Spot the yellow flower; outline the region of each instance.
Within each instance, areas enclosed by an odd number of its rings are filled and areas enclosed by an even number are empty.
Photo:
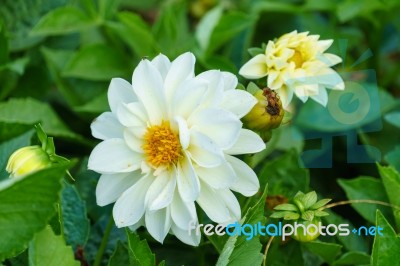
[[[13,153],[10,157],[6,167],[6,171],[10,173],[10,177],[17,177],[32,173],[39,170],[47,167],[51,165],[51,162],[49,156],[41,147],[37,146],[28,146],[19,149]]]
[[[265,54],[260,54],[255,56],[240,69],[239,74],[249,79],[258,79],[267,76],[267,86],[273,90],[277,90],[284,108],[288,106],[294,94],[304,102],[310,97],[325,107],[328,101],[326,88],[330,89],[343,90],[344,86],[342,78],[331,67],[341,62],[343,60],[336,55],[324,52],[332,45],[333,40],[319,40],[319,35],[308,35],[308,32],[298,33],[294,31],[280,37],[275,41],[269,41],[265,50]]]

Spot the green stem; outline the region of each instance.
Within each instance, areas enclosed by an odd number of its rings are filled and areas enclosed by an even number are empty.
[[[111,215],[109,219],[108,223],[105,229],[104,234],[102,239],[101,244],[95,258],[95,260],[93,264],[93,266],[100,266],[101,264],[102,258],[105,251],[112,228],[114,223],[112,215]]]
[[[362,203],[371,204],[375,204],[390,207],[397,210],[400,210],[400,207],[386,202],[375,200],[362,199],[360,200],[351,200],[341,201],[329,204],[326,205],[319,209],[322,210],[338,206],[351,204]]]
[[[266,266],[266,261],[268,252],[274,238],[274,236],[270,237],[270,238],[265,248],[264,254],[263,257],[263,264],[261,265]]]

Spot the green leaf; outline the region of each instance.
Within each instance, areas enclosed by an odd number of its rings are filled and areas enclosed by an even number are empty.
[[[261,49],[263,48],[255,47],[251,47],[253,48],[249,48],[248,51],[251,56],[254,57],[257,55],[262,54],[264,54],[265,50]]]
[[[315,216],[320,217],[327,216],[330,214],[324,211],[321,211],[317,210],[315,211],[314,212]]]
[[[335,266],[340,265],[369,265],[371,260],[371,256],[363,252],[359,252],[351,251],[344,254],[332,264]]]
[[[86,206],[80,197],[77,190],[74,186],[66,183],[62,192],[61,203],[61,216],[63,228],[65,239],[67,244],[72,246],[75,251],[78,246],[83,247],[88,239],[90,226],[89,220],[86,216]]]
[[[347,250],[354,251],[368,252],[369,249],[367,245],[367,242],[364,237],[352,234],[350,234],[346,236],[342,236],[338,234],[335,236]],[[343,218],[337,214],[329,210],[325,210],[330,214],[327,216],[323,217],[324,224],[349,224],[349,228],[354,228],[355,226],[348,220]]]
[[[389,199],[390,203],[400,208],[400,199],[399,195],[400,189],[400,174],[392,167],[384,167],[378,164],[378,169],[384,185],[387,194]],[[400,209],[396,209],[392,209],[395,219],[398,228],[400,228]]]
[[[1,180],[9,176],[5,169],[9,158],[11,155],[13,153],[20,148],[30,145],[30,141],[32,136],[34,132],[35,131],[31,130],[21,135],[10,140],[0,144],[0,180]]]
[[[118,243],[117,241],[117,246],[112,255],[108,263],[108,266],[115,266],[130,265],[129,254],[127,247],[119,241]]]
[[[55,235],[53,231],[50,226],[46,226],[44,230],[36,234],[34,238],[30,243],[29,248],[29,259],[30,265],[41,266],[53,265],[74,266],[81,266],[80,262],[76,261],[74,258],[74,254],[70,246],[66,246],[64,239],[60,236]]]
[[[71,138],[76,139],[80,139],[81,137],[70,130],[67,127],[58,116],[47,103],[44,103],[34,99],[28,98],[24,99],[17,98],[13,99],[8,100],[10,101],[0,103],[0,122],[3,122],[11,124],[18,124],[33,125],[42,122],[43,129],[50,135]]]
[[[383,185],[381,180],[375,178],[369,177],[359,177],[354,179],[349,180],[339,179],[338,182],[345,192],[347,196],[350,200],[373,200],[385,202],[389,202]],[[372,203],[359,203],[355,204],[352,204],[352,206],[363,218],[374,224],[375,218],[374,212],[375,214],[376,209],[380,209],[387,217],[393,217],[390,212],[390,208],[386,207]]]
[[[147,23],[144,22],[142,18],[138,15],[131,12],[122,12],[118,14],[119,23],[107,23],[106,25],[120,37],[139,57],[149,56],[153,56],[157,54],[160,50],[156,41],[155,40]]]
[[[217,50],[226,43],[236,37],[242,32],[251,28],[254,24],[256,20],[255,16],[251,14],[247,14],[240,12],[232,11],[223,15],[211,35],[207,51],[207,54],[211,54]]]
[[[221,6],[217,6],[208,12],[207,12],[205,16],[203,16],[197,27],[195,35],[196,39],[200,46],[201,50],[206,51],[210,43],[211,36],[214,29],[218,23],[222,15],[223,11],[223,7]]]
[[[328,263],[331,264],[339,254],[342,247],[341,245],[336,244],[317,241],[312,241],[314,242],[308,242],[302,243],[302,246],[309,250],[312,253],[319,256],[323,259],[323,261]]]
[[[391,124],[399,128],[400,128],[400,112],[391,112],[393,113],[389,113],[384,116],[385,120]]]
[[[32,30],[31,33],[33,36],[38,35],[51,35],[66,34],[83,30],[93,26],[95,22],[79,9],[75,7],[71,6],[64,6],[51,11],[41,18],[40,20]]]
[[[33,237],[35,233],[43,229],[47,223],[56,211],[55,204],[59,199],[59,193],[62,187],[61,182],[66,170],[66,166],[60,166],[42,170],[30,175],[20,178],[8,179],[0,182],[0,233],[1,237],[0,246],[0,262],[5,258],[13,256],[22,251]]]
[[[381,212],[378,209],[376,212],[376,221],[377,233],[374,240],[372,252],[372,261],[371,266],[385,266],[393,264],[393,258],[397,258],[400,253],[400,239],[389,223],[385,218]],[[378,234],[379,227],[383,228],[382,235]]]
[[[89,101],[83,105],[74,108],[75,112],[90,113],[99,114],[110,110],[108,101],[107,92],[103,92],[96,97]]]
[[[317,202],[317,195],[315,191],[312,191],[304,195],[302,202],[303,202],[305,209],[308,209]]]
[[[285,217],[286,215],[295,214],[296,214],[295,212],[287,211],[275,211],[277,212],[273,212],[270,216],[270,218],[277,218],[277,219]],[[298,215],[297,217],[299,217]]]
[[[115,77],[122,77],[127,78],[130,74],[133,68],[128,67],[131,65],[123,54],[106,44],[92,44],[84,47],[73,55],[73,56],[66,66],[62,74],[63,76],[102,81],[108,81]]]
[[[298,213],[291,212],[287,212],[284,216],[284,218],[283,216],[284,220],[298,220],[300,218],[300,214]]]
[[[155,264],[155,256],[152,252],[146,240],[140,240],[139,236],[136,233],[132,232],[128,229],[126,231],[128,239],[128,245],[129,257],[130,265],[150,266],[154,266]]]
[[[324,199],[320,200],[311,206],[310,209],[316,210],[324,206],[332,200],[330,199]]]
[[[298,191],[305,191],[309,190],[309,171],[299,165],[299,157],[296,151],[291,150],[283,155],[273,160],[266,162],[259,174],[260,182],[261,186],[268,184],[270,188],[269,195],[283,195],[289,198],[293,197]]]
[[[289,204],[285,203],[286,204],[281,204],[275,207],[274,210],[292,211],[296,212],[297,210],[298,212],[298,208],[293,204]]]
[[[255,236],[249,240],[246,240],[247,236],[243,235],[239,236],[236,233],[234,236],[230,236],[223,249],[217,262],[216,266],[236,265],[240,266],[245,265],[260,265],[263,257],[261,253],[262,244],[260,242],[259,235]],[[256,204],[253,207],[249,208],[245,216],[241,219],[241,224],[255,224],[259,223],[264,224],[266,220],[264,213],[265,200],[267,195],[267,191],[268,187],[266,186],[263,194]]]
[[[314,218],[314,211],[312,211],[308,210],[310,211],[305,211],[301,216],[302,219],[308,221],[312,221]]]

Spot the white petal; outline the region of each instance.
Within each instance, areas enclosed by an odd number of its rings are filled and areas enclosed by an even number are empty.
[[[241,209],[238,201],[234,194],[228,189],[220,189],[222,190],[218,190],[218,194],[225,203],[230,213],[231,218],[230,218],[229,222],[239,221],[241,218]]]
[[[244,77],[248,79],[258,79],[264,77],[268,74],[268,68],[266,62],[266,56],[262,54],[259,54],[254,57],[248,61],[245,65],[243,65],[239,71],[239,74]]]
[[[201,182],[201,188],[200,194],[197,200],[197,202],[211,220],[217,223],[224,223],[228,221],[232,220],[232,218],[228,206],[226,206],[225,202],[219,194],[219,190],[213,189],[203,182]]]
[[[139,221],[143,215],[145,211],[145,195],[149,187],[155,178],[151,176],[146,176],[138,180],[134,185],[124,192],[121,196],[116,202],[113,209],[113,216],[117,227],[124,227],[133,225]]]
[[[231,187],[232,190],[238,192],[247,197],[252,196],[258,192],[260,186],[259,181],[255,173],[247,164],[240,160],[232,156],[227,155],[226,158],[233,168],[236,173],[238,177],[235,182]]]
[[[135,152],[130,149],[122,139],[109,139],[100,143],[95,147],[90,155],[88,162],[88,168],[97,172],[102,173],[117,173],[130,172],[135,170],[139,168],[142,158],[141,154]]]
[[[192,159],[199,165],[205,167],[213,167],[217,166],[221,163],[223,159],[223,155],[222,151],[210,138],[203,134],[195,131],[191,131],[190,144],[188,150]]]
[[[192,231],[184,230],[180,229],[180,228],[173,224],[172,223],[171,230],[176,237],[184,243],[190,245],[194,246],[198,246],[200,242],[201,238],[201,234],[196,235],[195,229],[191,230]]]
[[[208,82],[202,79],[197,78],[193,78],[185,81],[181,83],[181,85],[177,89],[172,99],[172,105],[171,107],[173,115],[178,115],[183,117],[188,118],[193,111],[202,103],[208,88]]]
[[[167,98],[167,99],[171,99],[174,95],[175,91],[180,84],[187,79],[194,77],[194,72],[195,58],[193,54],[189,52],[183,54],[178,57],[173,61],[169,70],[165,78],[164,82]]]
[[[143,105],[146,109],[150,122],[154,125],[160,124],[165,117],[166,113],[165,100],[165,95],[163,85],[163,81],[160,72],[147,60],[142,60],[136,68],[133,74],[132,81],[132,85],[135,92],[138,98]]]
[[[224,151],[226,154],[230,154],[234,155],[239,154],[247,154],[256,153],[261,151],[265,149],[266,146],[264,142],[259,135],[252,131],[247,129],[242,129],[241,128],[239,137],[235,143],[231,148]]]
[[[223,149],[227,149],[231,147],[236,141],[239,135],[242,123],[237,116],[230,112],[226,111],[222,109],[212,108],[208,108],[195,113],[188,120],[188,124],[196,128],[196,130],[202,133],[212,139],[219,147]]]
[[[233,113],[239,118],[241,118],[247,114],[257,102],[256,98],[254,96],[247,92],[242,90],[229,90],[224,92],[224,94],[223,99],[221,103],[221,107]]]
[[[143,149],[142,147],[144,143],[143,139],[139,137],[136,135],[137,129],[133,127],[129,127],[131,128],[125,128],[124,133],[124,137],[125,141],[129,148],[136,152],[141,153],[143,153]]]
[[[319,59],[329,66],[333,66],[337,64],[342,62],[342,58],[334,54],[326,53],[324,53],[321,57],[323,58]]]
[[[145,202],[146,205],[150,211],[158,210],[167,207],[171,202],[174,194],[176,183],[176,170],[169,172],[170,171],[165,171],[158,175],[155,180],[151,185],[146,195]]]
[[[173,200],[171,204],[171,216],[174,223],[180,228],[186,230],[188,230],[189,226],[190,221],[197,221],[197,217],[196,210],[194,202],[188,201],[190,202],[184,202],[181,197],[179,193],[175,193]]]
[[[138,102],[133,102],[135,103],[123,104],[119,105],[117,112],[117,116],[120,123],[125,126],[127,127],[138,126],[146,126],[146,122],[148,121],[148,117],[145,110],[143,105],[142,104]]]
[[[197,167],[196,172],[201,180],[202,180],[206,183],[213,188],[217,189],[228,188],[233,185],[238,177],[233,169],[228,162],[223,162],[222,164],[216,167],[212,168]]]
[[[108,99],[111,111],[114,113],[117,113],[117,109],[119,104],[124,103],[128,103],[132,102],[137,101],[137,98],[130,83],[120,78],[113,78],[110,83],[108,90]]]
[[[278,96],[279,96],[282,103],[283,108],[286,109],[289,105],[292,100],[294,94],[292,89],[286,86],[282,86],[278,91],[277,89]]]
[[[170,60],[164,55],[162,54],[160,54],[154,58],[151,62],[159,71],[164,80],[170,68],[171,64]]]
[[[328,88],[338,90],[344,90],[344,84],[343,80],[339,74],[337,72],[330,68],[323,68],[318,74],[317,78],[319,82],[319,84],[323,85]]]
[[[105,174],[101,175],[96,188],[96,197],[97,205],[104,206],[114,202],[120,197],[122,193],[130,187],[137,182],[137,180],[143,175],[138,171],[129,173],[111,174]]]
[[[319,52],[324,52],[326,50],[332,45],[333,41],[332,39],[328,40],[322,40],[318,41],[318,46]]]
[[[122,138],[123,128],[121,124],[118,121],[115,116],[112,112],[104,112],[92,122],[91,127],[92,135],[96,138],[103,140],[109,139],[112,138]]]
[[[221,71],[217,70],[209,70],[199,74],[197,77],[198,78],[202,79],[208,82],[208,88],[203,102],[202,107],[210,107],[208,106],[214,107],[218,105],[222,101],[224,89],[224,77]]]
[[[190,134],[186,120],[179,116],[175,116],[174,119],[178,126],[179,133],[180,143],[183,149],[185,150],[188,148],[190,141]]]
[[[131,231],[135,231],[142,226],[145,226],[145,219],[143,215],[138,222],[128,227]]]
[[[146,211],[145,215],[145,219],[146,227],[151,236],[159,242],[162,244],[171,227],[170,209],[169,208],[165,208],[160,210],[154,211]]]
[[[317,102],[323,106],[326,107],[328,100],[328,95],[326,89],[320,85],[319,94],[311,96],[310,96],[313,100]]]
[[[224,91],[233,90],[237,87],[238,81],[237,76],[229,72],[224,72],[226,71],[222,72],[221,71],[224,82]]]
[[[198,178],[194,170],[188,155],[185,153],[178,163],[177,170],[177,184],[179,192],[181,196],[184,201],[194,201],[199,196],[200,186]]]

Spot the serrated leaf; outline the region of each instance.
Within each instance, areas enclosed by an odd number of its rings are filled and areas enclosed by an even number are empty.
[[[70,266],[81,266],[80,262],[76,261],[74,258],[74,254],[71,247],[66,245],[64,239],[60,236],[55,235],[50,226],[46,226],[44,230],[36,234],[34,238],[31,242],[29,246],[29,259],[30,265],[39,266],[57,265]]]
[[[62,75],[66,77],[72,77],[100,81],[108,81],[115,77],[121,77],[126,78],[131,75],[132,69],[128,66],[132,65],[127,60],[126,56],[125,56],[117,50],[105,44],[92,44],[84,47],[80,50],[76,52],[65,67]]]
[[[128,245],[129,257],[130,265],[150,266],[154,266],[155,264],[155,256],[152,252],[146,240],[140,240],[139,236],[136,233],[132,232],[128,229],[126,231],[128,239]]]
[[[306,212],[302,213],[301,218],[304,220],[308,221],[312,221],[314,218],[314,211],[308,210],[309,211],[304,211]]]
[[[359,177],[354,179],[348,180],[339,179],[338,181],[339,185],[343,188],[346,193],[347,197],[351,200],[375,200],[385,202],[389,201],[386,194],[382,181],[376,178],[368,177]],[[375,221],[375,216],[374,214],[377,209],[381,210],[384,215],[393,219],[393,215],[391,213],[390,208],[375,204],[371,203],[361,203],[357,204],[352,204],[352,207],[362,216],[369,222],[374,223]]]
[[[376,235],[373,244],[371,266],[385,266],[393,264],[393,258],[397,258],[400,253],[400,239],[392,227],[383,215],[380,210],[376,210],[376,228],[377,226]],[[383,228],[381,236],[378,232],[379,227]]]
[[[251,240],[246,240],[246,236],[243,235],[239,236],[237,234],[233,236],[230,236],[223,249],[217,262],[216,266],[236,265],[240,266],[245,265],[260,265],[262,261],[262,257],[261,250],[262,246],[259,239],[260,235],[254,236]],[[267,188],[266,186],[264,192],[259,200],[253,207],[249,208],[245,216],[241,219],[241,224],[256,224],[259,222],[264,223],[266,219],[265,220],[264,211],[265,201],[267,194]]]
[[[298,210],[298,209],[294,204],[290,204],[286,203],[287,204],[281,204],[275,207],[274,210],[292,211],[297,212]]]
[[[61,182],[66,170],[66,166],[60,166],[42,170],[30,175],[20,178],[8,179],[0,182],[0,233],[1,237],[0,246],[0,262],[5,258],[13,256],[22,251],[33,237],[35,233],[43,229],[47,223],[56,211],[54,204],[59,200],[59,193],[62,187]]]
[[[75,187],[69,184],[65,184],[64,188],[62,192],[61,203],[61,213],[62,223],[64,230],[65,239],[68,245],[72,246],[74,250],[79,246],[84,246],[87,240],[89,235],[90,225],[88,218],[86,216],[86,206],[80,197]]]
[[[21,98],[14,98],[16,99],[11,99],[6,102],[0,103],[0,122],[11,124],[18,124],[33,125],[41,122],[43,128],[49,135],[58,136],[76,139],[81,139],[81,137],[70,130],[48,104],[39,101],[34,99],[28,98],[23,99]],[[14,111],[18,109],[18,112]]]
[[[302,202],[303,202],[305,209],[308,209],[317,202],[317,195],[315,191],[312,191],[304,195]]]
[[[320,200],[311,206],[310,205],[310,209],[315,210],[316,210],[324,206],[332,200],[333,199],[324,199]]]
[[[289,212],[285,214],[283,218],[285,219],[283,220],[296,220],[300,218],[300,214],[291,212]]]
[[[329,214],[329,213],[324,211],[316,210],[315,212],[314,210],[314,215],[318,217],[328,216]]]
[[[400,187],[400,174],[392,167],[384,167],[378,164],[378,169],[384,185],[387,194],[389,199],[390,203],[398,207],[399,209],[400,205],[400,199],[399,195]],[[392,208],[392,211],[394,215],[397,226],[400,228],[400,210],[398,209]]]
[[[97,23],[93,20],[82,11],[74,6],[66,6],[64,7],[60,7],[51,11],[41,18],[40,20],[32,30],[31,33],[33,36],[38,35],[51,35],[66,34],[83,30],[93,26]]]
[[[117,266],[130,265],[129,258],[129,254],[128,250],[126,246],[120,242],[118,242],[116,247],[113,253],[110,258],[109,263],[108,261],[108,266]]]
[[[0,180],[1,180],[9,176],[9,172],[8,174],[6,170],[5,171],[8,160],[12,153],[13,153],[20,148],[31,145],[30,144],[30,140],[33,135],[34,132],[35,131],[31,130],[27,132],[10,140],[0,144]]]

